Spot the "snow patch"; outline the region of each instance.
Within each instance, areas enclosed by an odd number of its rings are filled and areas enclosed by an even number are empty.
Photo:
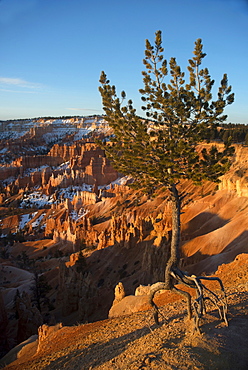
[[[29,168],[25,170],[24,175],[24,176],[28,176],[33,173],[36,172],[41,172],[50,166],[47,165],[45,165],[35,168]]]
[[[80,128],[75,135],[74,138],[75,141],[80,140],[85,136],[86,136],[91,132],[93,131],[93,128],[83,129],[85,128]]]
[[[39,227],[41,222],[45,215],[43,212],[34,222],[31,223],[33,224],[31,224],[33,228]]]
[[[44,134],[43,137],[43,138],[47,144],[55,142],[60,140],[65,137],[69,134],[73,134],[75,131],[75,127],[71,127],[67,126],[69,127],[56,127],[52,132]]]
[[[53,203],[53,198],[44,194],[40,194],[38,191],[34,191],[33,193],[28,194],[24,194],[22,202],[20,204],[20,208],[27,208],[31,207],[44,208],[44,206],[48,205]]]
[[[70,216],[71,220],[75,222],[79,220],[83,217],[89,212],[87,211],[85,211],[84,208],[82,208],[77,212],[76,210],[72,210],[70,213]]]
[[[122,176],[124,177],[120,177],[114,181],[107,185],[99,186],[98,185],[98,189],[110,189],[112,185],[113,188],[115,184],[118,185],[126,185],[127,183],[131,178],[130,176]]]
[[[70,169],[70,161],[66,161],[68,162],[65,162],[58,166],[57,169],[66,170],[66,169]]]
[[[22,215],[20,220],[19,223],[19,230],[20,230],[24,229],[27,224],[32,218],[32,214],[26,214]]]

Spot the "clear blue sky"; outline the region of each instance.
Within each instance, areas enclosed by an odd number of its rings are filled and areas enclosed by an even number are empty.
[[[43,116],[84,115],[99,114],[103,113],[98,89],[100,72],[104,70],[118,91],[126,90],[128,98],[132,98],[137,109],[141,104],[139,90],[142,86],[142,76],[145,39],[153,41],[155,31],[162,30],[166,58],[176,57],[179,64],[185,70],[189,58],[191,58],[195,40],[201,37],[207,54],[204,66],[208,67],[211,75],[216,81],[216,86],[226,72],[235,93],[235,103],[227,108],[226,112],[229,116],[227,122],[248,123],[248,0],[242,0],[68,0],[0,0],[0,120]]]

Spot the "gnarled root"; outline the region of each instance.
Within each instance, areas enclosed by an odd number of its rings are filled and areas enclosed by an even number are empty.
[[[159,325],[159,317],[158,319],[159,311],[158,307],[155,303],[154,300],[153,300],[156,293],[161,290],[167,290],[167,288],[166,284],[162,282],[159,282],[155,284],[151,287],[149,298],[149,302],[152,307],[153,315],[154,320],[157,325]]]
[[[196,296],[192,304],[192,299],[191,294],[187,292],[180,289],[173,284],[168,288],[168,284],[162,283],[164,282],[154,284],[151,288],[149,299],[149,302],[152,307],[153,311],[153,316],[156,324],[159,324],[159,311],[157,306],[154,301],[154,297],[156,293],[160,290],[170,290],[179,294],[185,298],[187,302],[187,306],[188,318],[192,319],[193,316],[196,331],[200,332],[199,325],[200,319],[206,312],[206,306],[205,304],[206,300],[210,300],[215,306],[218,310],[220,318],[228,327],[227,312],[227,301],[225,292],[223,284],[221,280],[217,277],[202,277],[204,276],[197,277],[193,275],[191,276],[177,268],[172,268],[170,274],[173,279],[178,283],[196,290]],[[220,286],[222,294],[220,297],[214,292],[203,284],[203,280],[210,280],[217,281]]]

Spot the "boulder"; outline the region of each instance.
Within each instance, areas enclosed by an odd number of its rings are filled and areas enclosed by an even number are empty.
[[[146,310],[150,307],[148,299],[148,296],[136,296],[131,295],[124,297],[122,300],[111,307],[108,317],[110,318],[119,317],[125,315],[131,314],[137,312]]]

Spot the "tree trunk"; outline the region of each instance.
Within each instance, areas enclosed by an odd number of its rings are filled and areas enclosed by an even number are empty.
[[[170,257],[167,263],[165,271],[165,281],[166,289],[171,290],[173,287],[172,278],[170,274],[172,268],[174,267],[178,267],[179,257],[180,234],[180,222],[181,206],[181,202],[179,194],[175,184],[173,184],[170,189],[171,194],[172,208],[172,229],[171,242]]]

